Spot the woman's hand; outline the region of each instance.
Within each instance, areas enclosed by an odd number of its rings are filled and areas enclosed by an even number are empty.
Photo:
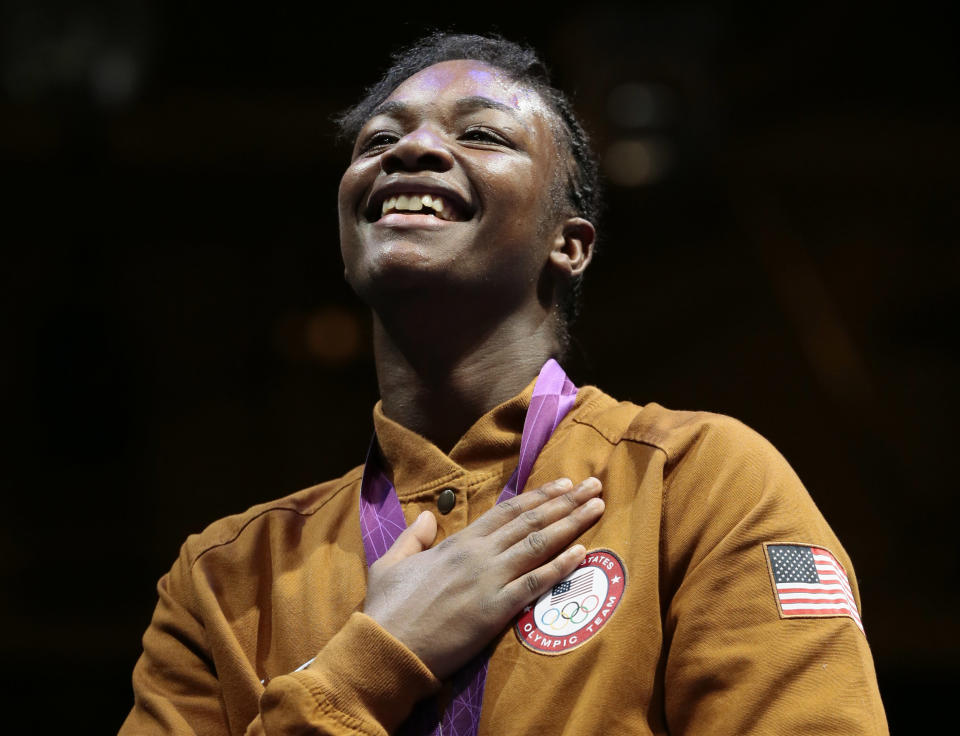
[[[500,503],[459,532],[429,550],[438,530],[434,514],[425,510],[370,569],[364,611],[411,650],[441,679],[455,671],[493,639],[522,607],[557,584],[580,564],[586,554],[583,545],[566,546],[597,521],[604,509],[599,479],[588,478],[574,488],[570,479],[560,479]]]

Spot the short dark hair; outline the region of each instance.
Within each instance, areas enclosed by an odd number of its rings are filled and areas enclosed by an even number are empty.
[[[495,35],[487,36],[447,33],[438,31],[393,54],[392,64],[379,81],[367,89],[360,102],[337,117],[341,136],[353,141],[373,112],[402,82],[422,70],[444,61],[468,59],[483,62],[504,72],[514,81],[527,85],[540,96],[557,119],[561,140],[568,152],[566,203],[575,215],[585,218],[597,228],[601,205],[598,165],[590,145],[588,136],[576,116],[567,95],[552,85],[548,70],[534,50]],[[580,308],[581,280],[578,276],[565,292],[560,306],[564,330],[576,317]]]

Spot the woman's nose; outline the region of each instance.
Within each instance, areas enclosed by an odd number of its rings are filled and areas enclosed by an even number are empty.
[[[405,135],[383,156],[381,165],[385,173],[393,173],[397,171],[445,171],[453,167],[454,160],[440,135],[428,126],[421,126]]]

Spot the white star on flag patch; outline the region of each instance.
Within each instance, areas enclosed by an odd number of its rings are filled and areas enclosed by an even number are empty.
[[[782,618],[797,617],[850,617],[863,632],[861,619],[848,577],[839,561],[826,549],[807,544],[791,543],[763,543],[776,601]]]

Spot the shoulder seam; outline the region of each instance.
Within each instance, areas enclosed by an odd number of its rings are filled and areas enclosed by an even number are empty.
[[[643,444],[660,451],[664,453],[668,460],[670,459],[670,453],[662,445],[650,440],[638,437],[622,435],[614,441],[592,423],[580,418],[574,418],[573,422],[591,429],[602,438],[611,446],[615,446],[625,441],[637,444]]]
[[[271,506],[250,517],[237,529],[235,534],[230,538],[221,542],[213,543],[202,549],[190,563],[191,570],[202,556],[213,550],[233,543],[251,523],[274,511],[290,511],[305,517],[312,516],[347,487],[356,481],[355,475],[351,475],[349,479],[345,478],[344,482],[313,508],[306,512],[290,506]]]

